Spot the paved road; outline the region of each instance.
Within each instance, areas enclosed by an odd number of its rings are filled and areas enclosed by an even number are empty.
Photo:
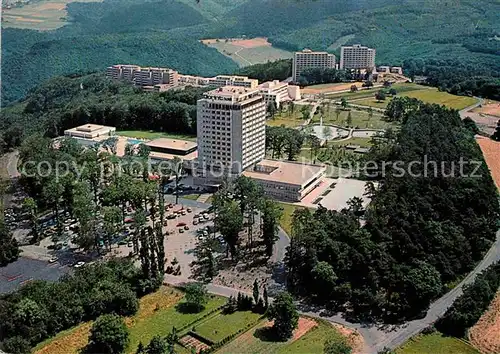
[[[16,261],[0,268],[0,294],[8,293],[14,291],[27,282],[35,280],[39,280],[56,281],[63,275],[71,272],[71,268],[57,263],[50,264],[49,262],[22,257]]]
[[[467,113],[472,110],[478,107],[484,103],[484,99],[477,97],[473,97],[477,99],[477,102],[474,104],[459,111],[460,117],[463,119],[467,117]]]
[[[331,322],[340,324],[347,327],[356,329],[362,336],[364,340],[364,345],[363,354],[374,354],[387,347],[392,349],[398,347],[433,323],[444,314],[447,309],[451,306],[457,297],[461,295],[463,286],[472,282],[478,274],[490,265],[500,260],[500,230],[497,233],[497,239],[483,259],[476,267],[459,285],[431,304],[426,316],[421,319],[411,321],[399,326],[377,325],[368,325],[360,323],[353,323],[346,320],[339,314],[335,315],[328,315],[324,313],[322,309],[301,306],[301,313],[310,316],[327,320]],[[212,284],[208,284],[206,289],[211,293],[227,297],[232,296],[236,296],[240,290]],[[276,245],[283,256],[289,243],[289,239],[284,231],[280,229],[280,239]],[[167,275],[165,278],[165,282],[172,285],[181,285],[190,282],[190,280]]]

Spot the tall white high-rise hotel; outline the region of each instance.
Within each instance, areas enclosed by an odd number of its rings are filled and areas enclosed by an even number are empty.
[[[335,68],[335,55],[325,52],[320,52],[312,51],[309,49],[304,49],[303,51],[294,53],[292,73],[292,78],[293,82],[298,82],[301,75],[303,71],[309,68],[321,68],[325,69],[330,68]]]
[[[340,65],[340,69],[362,69],[371,70],[375,68],[375,62],[376,50],[359,44],[356,44],[351,46],[342,46],[341,49]]]
[[[197,175],[208,180],[212,179],[208,171],[222,171],[231,176],[239,175],[243,170],[265,158],[265,132],[266,104],[258,89],[232,86],[227,86],[205,93],[203,98],[198,101],[197,108],[198,165]]]

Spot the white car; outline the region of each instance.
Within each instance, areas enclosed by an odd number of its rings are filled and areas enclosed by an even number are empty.
[[[74,266],[74,268],[79,268],[85,265],[85,263],[86,262],[81,261],[77,262]]]
[[[57,257],[53,257],[49,259],[49,263],[53,263],[57,262],[58,258]]]

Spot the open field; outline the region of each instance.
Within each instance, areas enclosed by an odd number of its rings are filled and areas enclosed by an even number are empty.
[[[341,83],[323,84],[307,86],[301,90],[302,94],[312,94],[331,93],[337,91],[351,90],[350,89],[352,85],[356,85],[359,90],[362,86],[362,82],[354,82],[350,83]]]
[[[237,330],[257,321],[261,315],[250,311],[239,311],[227,315],[221,314],[210,318],[206,321],[198,325],[196,325],[195,332],[203,337],[208,339],[215,343],[236,332]]]
[[[396,354],[421,354],[425,353],[440,354],[479,354],[479,352],[466,342],[452,337],[446,337],[437,332],[429,335],[420,335],[413,338],[395,351]]]
[[[484,104],[481,106],[476,108],[471,112],[482,114],[498,117],[500,118],[500,102],[491,100],[486,100]]]
[[[423,89],[407,91],[398,91],[398,96],[403,96],[416,98],[426,103],[444,105],[449,108],[460,110],[472,105],[476,103],[477,100],[473,97],[459,96],[452,95],[446,92],[441,92],[434,88],[425,90]],[[376,91],[374,90],[371,97],[365,99],[353,101],[354,105],[355,104],[380,108],[386,108],[392,97],[387,97],[386,101],[377,101],[374,97]]]
[[[6,27],[21,28],[39,30],[51,30],[61,27],[67,23],[66,16],[67,16],[66,7],[67,4],[75,1],[84,2],[99,2],[103,0],[49,0],[47,1],[39,1],[28,4],[21,7],[17,7],[10,9],[3,8],[2,19],[2,27]]]
[[[185,140],[196,141],[196,136],[181,134],[175,134],[159,132],[149,131],[138,131],[140,130],[135,131],[131,130],[132,131],[117,131],[116,133],[117,135],[131,138],[151,140],[159,138],[169,138]]]
[[[371,147],[372,145],[371,141],[372,139],[370,138],[354,137],[351,138],[347,140],[339,141],[334,140],[328,141],[328,146],[339,146],[354,145],[358,145],[361,147]]]
[[[382,115],[377,112],[373,112],[373,116],[370,118],[369,112],[354,109],[348,110],[343,110],[336,106],[330,106],[329,108],[325,108],[323,124],[329,124],[338,125],[346,127],[349,113],[350,113],[352,122],[348,126],[361,128],[380,129],[385,129],[396,126],[393,124],[382,120]],[[313,123],[320,123],[320,114],[315,114],[312,120]]]
[[[473,327],[469,330],[468,335],[470,341],[472,345],[483,353],[500,353],[500,291],[499,291],[487,310]]]
[[[188,324],[201,317],[208,312],[224,304],[226,300],[220,297],[212,297],[202,312],[194,314],[181,312],[176,309],[175,305],[180,302],[183,296],[181,292],[175,289],[167,287],[162,287],[161,289],[140,299],[140,307],[138,313],[132,317],[126,319],[125,321],[130,330],[130,343],[126,353],[135,353],[139,342],[147,343],[156,335],[166,336],[171,331],[173,326],[179,328]],[[77,354],[87,343],[92,322],[87,322],[76,327],[60,333],[54,337],[47,340],[41,343],[35,348],[34,353],[41,354]],[[182,351],[180,345],[178,349]]]
[[[293,113],[286,110],[280,113],[278,111],[275,115],[274,118],[266,120],[266,125],[271,126],[279,126],[283,125],[287,127],[295,128],[304,123],[300,109],[300,106],[296,106]]]
[[[201,40],[201,42],[210,47],[217,49],[219,52],[235,61],[240,67],[247,66],[254,64],[263,63],[280,59],[289,59],[293,57],[292,53],[281,49],[275,48],[263,36],[251,39],[232,38],[226,39],[209,39]]]
[[[345,340],[336,328],[327,322],[315,320],[318,324],[315,328],[311,328],[298,339],[285,342],[279,342],[273,341],[268,338],[269,333],[268,330],[269,323],[260,324],[246,332],[225,346],[220,349],[217,353],[221,354],[226,353],[264,353],[268,354],[275,353],[281,353],[285,354],[295,353],[299,354],[322,353],[324,349],[324,343],[326,339],[335,339],[341,341]],[[299,319],[299,328],[295,331],[301,331]],[[309,323],[306,324],[309,328]]]
[[[500,192],[500,142],[496,142],[488,138],[480,137],[477,140],[477,141],[483,153],[486,162],[491,173],[493,179]]]
[[[372,88],[370,89],[361,89],[356,92],[352,92],[330,93],[325,96],[331,99],[335,99],[346,98],[347,100],[351,100],[365,98],[373,97],[377,91],[382,88]],[[429,89],[429,87],[412,83],[396,83],[390,87],[396,89],[398,93],[400,93],[418,90],[425,90]]]

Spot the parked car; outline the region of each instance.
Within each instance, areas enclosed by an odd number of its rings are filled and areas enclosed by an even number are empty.
[[[197,219],[194,219],[193,221],[193,225],[197,225],[199,223]]]
[[[178,232],[179,230],[179,233],[184,233],[184,229],[183,228],[179,228]]]
[[[184,230],[189,230],[189,226],[187,225],[185,225],[184,228]]]
[[[57,257],[53,257],[49,259],[49,263],[53,263],[57,262],[58,258]]]
[[[84,266],[85,264],[85,262],[81,261],[77,262],[74,266],[74,268],[79,268]]]
[[[190,212],[191,214],[192,210],[191,208],[187,208],[186,210],[189,214]]]

